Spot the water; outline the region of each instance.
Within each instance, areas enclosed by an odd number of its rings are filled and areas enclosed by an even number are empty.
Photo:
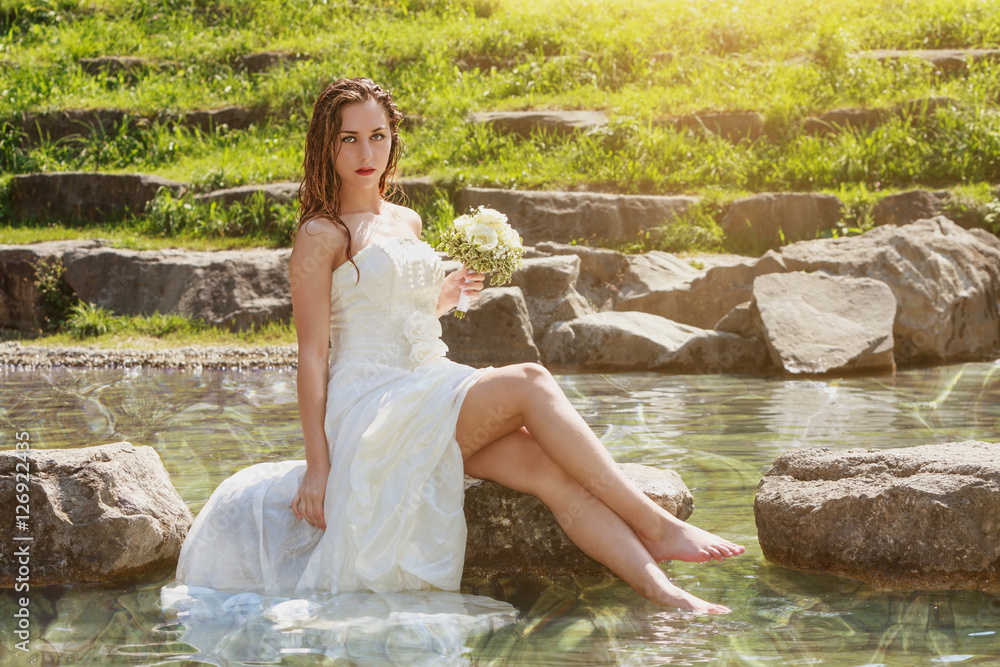
[[[981,363],[905,371],[886,377],[821,380],[644,374],[562,376],[559,383],[618,460],[674,468],[694,493],[696,510],[689,521],[748,546],[747,554],[722,564],[667,564],[667,571],[679,585],[702,597],[728,605],[735,611],[726,617],[701,617],[654,607],[618,581],[509,579],[467,582],[462,591],[508,601],[520,612],[515,623],[465,637],[466,652],[449,660],[477,664],[925,665],[942,663],[995,664],[1000,653],[1000,596],[971,592],[881,590],[843,578],[798,573],[766,563],[757,544],[752,505],[758,481],[778,453],[790,447],[885,448],[964,440],[1000,441],[1000,365]],[[254,462],[301,457],[293,371],[221,372],[106,370],[12,371],[0,369],[0,449],[13,449],[12,432],[29,431],[34,448],[74,447],[126,440],[156,448],[182,497],[197,512],[221,479]],[[80,586],[32,590],[32,655],[15,652],[9,629],[14,594],[0,598],[0,616],[4,619],[0,664],[240,664],[206,657],[187,660],[197,650],[238,656],[247,647],[191,646],[192,629],[160,607],[160,589],[171,578],[129,586]],[[329,629],[311,627],[294,642],[278,642],[267,656],[257,655],[255,664],[330,664],[308,648],[329,638]],[[395,655],[388,639],[373,635],[357,664],[390,664],[393,654],[401,664],[443,664],[444,657]]]

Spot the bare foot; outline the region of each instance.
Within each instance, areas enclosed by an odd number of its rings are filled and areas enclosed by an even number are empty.
[[[660,534],[649,537],[638,533],[641,541],[657,562],[676,560],[702,563],[713,559],[719,561],[742,554],[746,548],[724,539],[690,524],[684,522],[665,512],[666,520],[660,525]]]
[[[658,566],[650,564],[647,568],[647,574],[654,583],[652,589],[638,592],[659,605],[673,606],[681,609],[713,614],[724,614],[732,612],[729,608],[723,605],[709,602],[687,592],[673,584]]]

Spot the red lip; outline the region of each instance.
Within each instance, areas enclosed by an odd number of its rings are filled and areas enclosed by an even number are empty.
[[[365,176],[373,174],[376,170],[373,168],[361,168],[356,170],[357,174]]]

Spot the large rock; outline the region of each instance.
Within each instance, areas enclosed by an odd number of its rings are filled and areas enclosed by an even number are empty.
[[[832,277],[818,273],[796,273],[760,275],[754,282],[751,310],[775,366],[790,374],[809,374],[896,370],[893,355],[893,324],[896,313],[896,301],[891,290],[885,283],[867,278]]]
[[[251,328],[272,321],[288,322],[292,315],[288,275],[288,258],[291,250],[251,250],[206,252],[181,250],[138,251],[100,247],[69,252],[64,259],[67,281],[81,299],[122,315],[180,314],[201,319],[210,324],[237,329]]]
[[[650,251],[646,253],[629,257],[627,268],[622,279],[621,286],[617,301],[617,310],[635,310],[659,314],[657,301],[665,294],[675,294],[689,284],[703,273],[688,262],[672,254],[660,251]]]
[[[460,319],[448,314],[442,317],[443,339],[449,348],[448,358],[457,362],[479,367],[492,365],[497,366],[515,363],[540,361],[539,351],[534,341],[533,328],[523,294],[518,287],[492,287],[481,292],[481,297],[472,303],[464,318]]]
[[[606,125],[608,121],[607,115],[600,111],[573,111],[554,110],[550,111],[512,111],[472,113],[469,117],[470,123],[487,125],[498,131],[529,138],[534,134],[540,132],[565,135]]]
[[[842,217],[842,203],[836,196],[817,193],[765,193],[734,200],[719,220],[720,224],[728,238],[757,247],[776,248],[785,243],[815,237],[819,231],[834,227]]]
[[[550,242],[540,242],[534,246],[536,252],[552,255],[574,255],[580,258],[580,274],[576,283],[576,290],[597,310],[609,310],[613,308],[619,294],[622,282],[630,264],[630,256],[617,251],[605,248]]]
[[[779,456],[760,483],[754,506],[759,543],[766,558],[779,565],[804,571],[848,576],[881,587],[912,589],[955,589],[1000,592],[1000,444],[979,442],[961,442],[896,449],[831,451],[824,449],[796,449]]]
[[[746,258],[742,261],[710,268],[694,275],[679,267],[672,269],[669,275],[656,279],[649,273],[650,263],[638,264],[642,270],[626,274],[632,278],[621,289],[623,296],[618,299],[616,309],[623,311],[639,310],[703,329],[711,329],[736,306],[751,301],[753,281],[757,276],[775,272],[785,272],[785,267],[779,254],[771,250],[759,259]]]
[[[572,320],[587,314],[594,312],[585,299],[575,289],[580,272],[580,258],[574,255],[564,255],[523,260],[522,268],[515,272],[512,277],[511,285],[520,288],[526,301],[531,321],[536,343],[540,342],[545,332],[555,322]]]
[[[174,569],[183,539],[193,520],[190,510],[177,493],[155,450],[125,442],[77,449],[33,450],[26,457],[31,463],[26,503],[21,503],[16,474],[24,472],[18,450],[0,452],[0,508],[12,523],[18,505],[26,504],[30,514],[24,529],[14,530],[12,525],[0,533],[0,548],[6,556],[0,564],[0,587],[12,587],[19,572],[18,559],[14,558],[17,548],[29,548],[30,585],[73,584],[88,582],[108,582],[147,576]],[[31,536],[31,541],[14,540],[18,536]]]
[[[687,282],[680,280],[671,288],[669,279],[657,286],[651,280],[622,288],[629,296],[618,300],[618,310],[641,310],[700,328],[712,328],[737,306],[752,300],[752,283],[758,276],[786,271],[825,272],[832,275],[873,278],[889,285],[899,305],[894,326],[896,364],[929,363],[990,358],[1000,347],[1000,317],[996,298],[1000,291],[1000,240],[982,229],[965,230],[945,218],[939,217],[902,226],[881,226],[860,236],[802,241],[767,253],[759,259],[711,268]]]
[[[992,358],[1000,347],[1000,315],[997,301],[1000,294],[1000,239],[982,230],[965,230],[946,218],[936,217],[900,227],[886,226],[878,227],[860,236],[799,242],[783,248],[780,255],[787,271],[822,271],[835,275],[873,278],[887,284],[892,290],[898,304],[894,328],[896,363],[904,364]]]
[[[547,241],[566,243],[576,240],[632,240],[640,231],[670,223],[674,218],[688,209],[698,199],[687,196],[646,196],[575,192],[526,191],[474,188],[465,188],[458,193],[457,208],[462,211],[482,205],[507,213],[510,223],[522,236],[526,245]]]
[[[20,329],[28,331],[37,329],[41,327],[43,316],[40,292],[34,284],[37,278],[36,267],[39,262],[57,260],[65,263],[65,258],[73,253],[102,247],[102,242],[89,240],[59,241],[19,245],[0,245],[0,327]]]
[[[637,312],[599,312],[553,326],[543,338],[541,349],[547,364],[579,371],[641,371],[658,370],[697,373],[720,373],[742,371],[758,371],[769,366],[767,351],[758,339],[704,330],[674,322],[658,316]]]
[[[558,576],[609,576],[609,571],[605,567],[588,557],[571,542],[547,507],[535,497],[512,490],[494,482],[487,481],[466,491],[465,509],[468,531],[464,576],[512,576],[535,575]],[[648,496],[673,515],[686,521],[693,509],[693,497],[677,472],[633,464],[621,464],[622,472]],[[564,524],[576,517],[561,517]]]
[[[100,221],[106,219],[120,218],[130,212],[140,215],[162,186],[178,195],[186,188],[184,184],[155,176],[135,173],[125,174],[113,174],[90,172],[55,172],[13,176],[10,183],[11,204],[15,218],[19,220],[34,219],[67,221],[72,220]]]

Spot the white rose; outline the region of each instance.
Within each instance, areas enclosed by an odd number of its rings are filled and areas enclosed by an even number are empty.
[[[489,226],[481,223],[474,223],[465,230],[465,238],[482,250],[493,250],[499,242],[499,238],[496,231]]]
[[[432,341],[424,341],[414,343],[408,358],[410,362],[416,366],[421,366],[428,365],[443,358],[448,349],[447,345],[439,339]]]
[[[519,234],[511,227],[507,227],[502,234],[502,244],[509,248],[516,248],[521,246],[522,240]]]
[[[464,233],[469,226],[476,221],[470,215],[466,214],[455,219],[453,224],[455,228],[458,233]]]
[[[415,344],[423,342],[432,342],[440,339],[442,332],[442,328],[439,320],[429,316],[420,311],[414,311],[409,317],[404,324],[404,335],[410,344]]]
[[[500,234],[507,225],[507,216],[495,210],[487,208],[480,208],[476,216],[477,221],[482,224],[487,225]]]

